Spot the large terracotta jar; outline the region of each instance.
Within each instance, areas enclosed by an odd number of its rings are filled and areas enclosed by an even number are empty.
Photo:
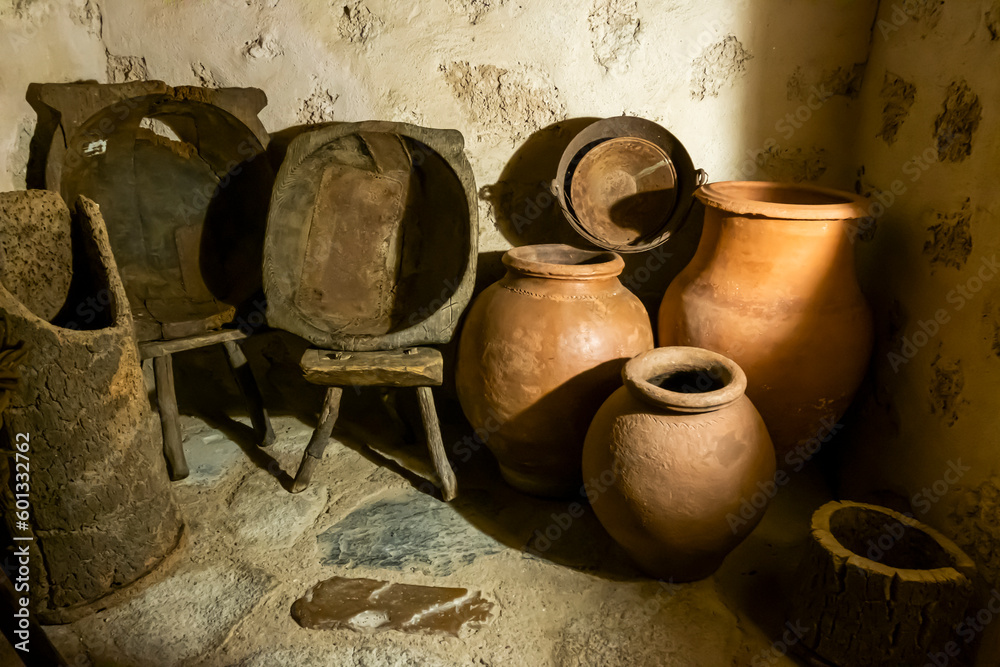
[[[629,358],[654,347],[650,318],[641,303],[617,278],[625,266],[620,256],[611,252],[583,250],[564,245],[536,245],[511,249],[502,258],[508,272],[503,279],[487,288],[472,304],[460,340],[456,390],[467,418],[498,460],[503,477],[517,489],[531,494],[556,497],[570,495],[581,489],[580,458],[586,429],[599,406],[619,385],[621,368]]]
[[[712,574],[726,557],[757,525],[774,490],[775,455],[766,427],[750,400],[745,396],[746,376],[737,364],[722,355],[693,347],[656,348],[629,361],[622,372],[624,383],[599,409],[587,433],[583,455],[583,473],[587,495],[601,523],[646,573],[657,578],[677,582],[699,580]]]
[[[704,228],[695,257],[667,288],[659,314],[659,345],[694,345],[719,352],[739,363],[748,377],[747,394],[765,420],[782,466],[799,466],[839,429],[838,423],[864,376],[871,352],[873,331],[871,313],[856,279],[852,241],[854,220],[865,214],[864,200],[852,194],[815,186],[762,182],[721,182],[700,187],[694,194],[706,207]]]

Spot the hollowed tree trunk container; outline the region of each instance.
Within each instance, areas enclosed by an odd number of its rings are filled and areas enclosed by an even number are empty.
[[[760,493],[760,488],[773,479],[775,464],[774,450],[762,419],[745,394],[746,375],[731,359],[697,347],[656,348],[627,362],[622,373],[624,384],[599,409],[587,434],[583,455],[583,471],[588,497],[601,523],[646,573],[656,578],[677,582],[698,580],[713,574],[727,554],[746,537],[763,517],[765,504],[752,516],[741,516],[741,506]]]
[[[892,667],[933,664],[929,655],[941,652],[953,636],[953,627],[961,622],[972,593],[975,567],[971,559],[953,542],[926,524],[880,506],[844,501],[827,503],[814,512],[809,549],[799,568],[801,590],[790,621],[806,630],[801,643],[824,659],[842,667]]]
[[[461,335],[457,375],[457,390],[465,415],[498,460],[503,477],[512,486],[527,493],[543,496],[568,496],[581,489],[580,459],[586,430],[595,412],[620,383],[620,370],[628,359],[653,347],[651,322],[641,302],[617,279],[625,264],[615,252],[589,251],[557,244],[516,247],[502,257],[508,272],[503,279],[484,290],[471,307]]]
[[[4,349],[22,345],[26,352],[18,383],[9,393],[9,406],[3,415],[0,506],[9,534],[30,551],[30,600],[39,620],[51,623],[70,622],[119,601],[153,579],[150,573],[162,567],[182,542],[183,522],[171,493],[162,450],[159,425],[148,404],[130,312],[97,205],[80,196],[74,216],[74,270],[66,304],[51,322],[36,315],[25,295],[21,301],[0,284],[0,343]],[[26,526],[15,513],[30,504]],[[70,218],[58,195],[52,195],[64,217]],[[15,486],[28,480],[27,498],[14,496],[25,488]],[[36,215],[53,215],[51,201],[47,210],[37,208]],[[1,220],[5,230],[19,221]]]

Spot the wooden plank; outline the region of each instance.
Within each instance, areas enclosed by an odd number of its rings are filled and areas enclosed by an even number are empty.
[[[189,471],[182,445],[179,421],[179,413],[176,400],[172,362],[172,357],[168,354],[154,358],[154,374],[157,396],[157,400],[163,434],[163,447],[170,469],[170,478],[175,481],[188,477]]]
[[[422,418],[428,443],[428,447],[433,463],[441,484],[442,496],[445,501],[452,501],[457,495],[457,482],[444,448],[433,398],[432,389],[427,386],[420,386],[417,390]]]
[[[244,340],[248,335],[239,329],[223,329],[195,335],[184,338],[143,342],[139,343],[140,354],[142,359],[153,358],[199,348],[228,341]]]
[[[184,298],[177,297],[164,299],[146,299],[145,305],[152,317],[161,325],[163,339],[183,339],[220,328],[233,319],[236,311],[235,307],[214,300],[199,302]]]
[[[344,386],[430,386],[443,384],[443,360],[440,352],[431,348],[407,348],[403,350],[364,352],[346,352],[314,349],[306,350],[300,362],[306,380],[314,384]]]

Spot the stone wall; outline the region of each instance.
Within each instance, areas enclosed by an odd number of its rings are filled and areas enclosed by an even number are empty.
[[[489,253],[519,242],[518,231],[496,222],[518,212],[535,227],[532,240],[552,240],[562,222],[555,206],[536,187],[570,137],[538,131],[568,119],[633,114],[664,124],[685,143],[695,162],[715,180],[744,177],[818,180],[847,187],[854,168],[842,149],[842,132],[857,109],[857,90],[868,48],[874,0],[847,3],[709,0],[586,0],[566,4],[534,0],[433,0],[409,5],[379,0],[6,0],[0,6],[0,60],[19,65],[0,72],[0,167],[0,190],[22,187],[34,115],[23,98],[28,83],[93,79],[110,83],[152,77],[172,85],[255,86],[267,91],[269,103],[260,116],[271,133],[302,123],[386,119],[462,130],[482,194],[482,250]],[[520,149],[532,155],[526,164],[510,164]]]
[[[857,240],[863,280],[875,310],[878,334],[868,394],[862,398],[859,424],[849,438],[844,490],[850,496],[892,499],[919,519],[943,530],[969,552],[991,585],[1000,585],[1000,433],[1000,197],[993,179],[1000,157],[997,110],[1000,99],[1000,2],[910,1],[882,4],[874,29],[871,56],[859,99],[862,106],[856,150],[858,165],[856,189],[872,199],[872,220]]]

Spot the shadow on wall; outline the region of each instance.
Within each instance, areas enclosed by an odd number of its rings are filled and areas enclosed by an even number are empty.
[[[267,148],[267,156],[275,173],[277,173],[287,153],[290,143],[302,133],[322,127],[327,124],[299,124],[274,132],[270,132],[270,141]]]
[[[795,6],[773,1],[754,3],[732,33],[704,49],[694,63],[692,86],[703,79],[704,96],[720,96],[735,78],[746,78],[745,100],[739,112],[741,148],[732,173],[716,175],[712,180],[766,180],[786,182],[814,182],[849,191],[855,159],[852,151],[859,126],[861,86],[867,73],[879,0],[866,0],[854,3],[802,4]],[[828,33],[836,29],[840,35],[833,39]]]
[[[496,183],[481,187],[479,196],[491,205],[498,230],[514,246],[551,243],[562,243],[582,247],[591,247],[574,231],[565,218],[549,186],[557,174],[558,165],[564,151],[577,134],[599,119],[592,117],[566,119],[534,132],[511,157]]]

